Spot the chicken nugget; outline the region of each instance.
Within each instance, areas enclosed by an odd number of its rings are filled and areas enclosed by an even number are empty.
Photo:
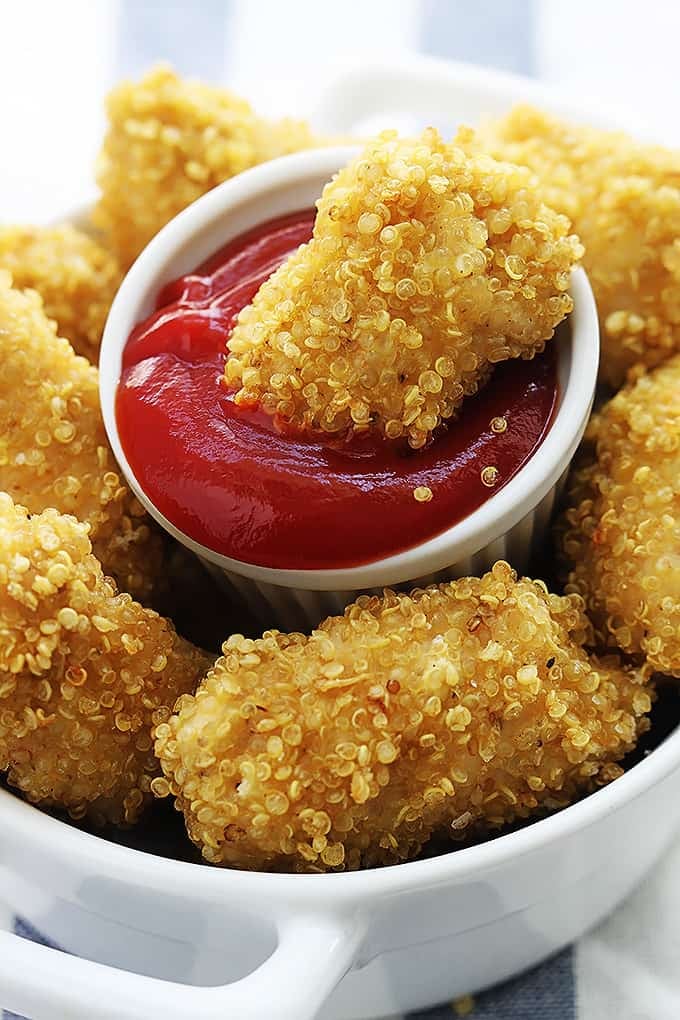
[[[265,411],[296,427],[333,433],[375,428],[392,440],[404,436],[414,448],[423,446],[440,423],[452,417],[466,395],[474,394],[496,363],[515,357],[530,358],[541,351],[573,304],[568,292],[570,273],[582,250],[565,217],[555,214],[536,197],[532,175],[523,169],[499,163],[484,154],[467,155],[430,128],[417,139],[404,139],[385,131],[327,185],[319,202],[313,237],[275,272],[240,315],[229,341],[226,381],[239,388],[235,400],[243,404],[259,403]]]
[[[151,783],[157,795],[173,794],[184,813],[189,835],[209,862],[251,869],[332,870],[399,862],[414,857],[432,834],[487,832],[537,812],[562,807],[584,792],[621,774],[618,762],[648,725],[650,698],[644,671],[621,666],[617,658],[589,658],[582,645],[592,635],[579,596],[552,596],[542,583],[518,578],[507,564],[499,561],[488,574],[404,594],[360,597],[341,617],[328,618],[309,636],[270,631],[257,641],[234,635],[194,696],[181,697],[174,716],[156,728],[156,751],[166,776]]]
[[[569,480],[566,510],[556,530],[568,589],[583,596],[603,644],[614,644],[627,653],[643,653],[653,669],[680,677],[680,368],[680,355],[675,357],[623,389],[591,419],[578,463]]]
[[[620,386],[631,366],[640,363],[651,369],[680,348],[680,152],[633,141],[626,135],[565,122],[527,106],[519,106],[503,119],[483,125],[480,138],[494,156],[528,166],[539,178],[547,204],[568,216],[586,248],[583,263],[593,287],[600,316],[602,347],[600,377],[611,386]]]
[[[92,553],[86,526],[52,509],[33,515],[0,492],[0,768],[8,771],[8,778],[31,802],[65,808],[75,819],[87,816],[96,823],[132,824],[149,798],[150,781],[160,771],[152,747],[154,726],[168,718],[178,695],[193,691],[210,658],[177,636],[170,622],[116,591]]]
[[[101,192],[92,220],[103,231],[107,244],[125,268],[129,266],[154,235],[181,210],[221,182],[263,161],[318,144],[306,123],[287,119],[273,123],[257,116],[245,100],[226,90],[178,77],[167,65],[153,68],[138,83],[124,82],[114,89],[106,101],[109,125],[99,160],[97,177]]]
[[[149,600],[162,565],[163,549],[162,538],[121,478],[106,436],[99,404],[97,369],[75,353],[66,339],[58,337],[54,323],[47,318],[38,292],[12,289],[10,275],[0,270],[0,488],[35,514],[51,506],[88,524],[94,551],[106,573],[114,578],[119,587],[144,602]]]
[[[58,334],[68,339],[77,353],[86,357],[93,363],[97,361],[101,337],[109,309],[122,278],[122,274],[114,257],[88,235],[68,224],[53,227],[0,227],[0,268],[9,271],[17,288],[34,288],[43,298],[46,316],[56,321]]]

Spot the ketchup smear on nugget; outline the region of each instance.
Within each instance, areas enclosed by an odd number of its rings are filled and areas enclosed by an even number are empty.
[[[311,237],[315,213],[303,211],[265,223],[233,240],[194,272],[167,285],[158,296],[156,311],[134,329],[126,345],[117,397],[117,418],[121,442],[136,478],[153,503],[178,529],[210,549],[240,561],[276,568],[306,569],[354,566],[402,551],[438,534],[468,515],[507,483],[536,450],[548,431],[558,397],[556,345],[533,359],[503,362],[478,394],[465,400],[459,416],[422,451],[368,433],[353,438],[287,434],[263,411],[236,406],[222,379],[228,339],[239,311],[251,301],[260,286],[287,257]]]

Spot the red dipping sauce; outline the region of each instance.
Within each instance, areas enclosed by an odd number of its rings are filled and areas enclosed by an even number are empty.
[[[117,420],[122,445],[136,477],[154,504],[177,528],[208,548],[240,561],[278,568],[306,569],[354,566],[398,553],[440,533],[476,509],[511,479],[539,446],[549,427],[557,399],[557,370],[554,343],[533,360],[503,362],[479,394],[466,400],[458,419],[421,451],[368,434],[348,439],[284,434],[264,411],[236,407],[222,380],[227,342],[237,314],[282,261],[311,236],[315,213],[306,210],[264,224],[232,241],[194,272],[166,286],[158,296],[157,311],[133,330],[124,352],[123,369],[117,393]],[[485,485],[481,473],[490,466],[498,469],[494,486]],[[417,487],[430,487],[434,498],[418,502],[413,493]],[[508,424],[504,432],[494,432],[490,422],[503,418]]]

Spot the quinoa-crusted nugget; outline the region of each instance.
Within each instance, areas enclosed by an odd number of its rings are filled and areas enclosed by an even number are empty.
[[[92,553],[86,526],[52,509],[32,515],[0,493],[0,768],[9,770],[9,780],[33,802],[66,808],[75,819],[88,815],[96,822],[133,823],[148,798],[151,780],[160,771],[152,748],[153,726],[167,719],[179,694],[191,692],[208,665],[208,657],[177,636],[170,622],[116,591]]]
[[[558,525],[559,547],[567,572],[568,590],[580,593],[605,645],[614,643],[627,653],[643,653],[653,669],[680,677],[680,408],[680,354],[623,389],[591,419],[579,463],[568,484],[567,509]]]
[[[66,339],[58,337],[54,323],[46,317],[38,292],[13,289],[9,275],[0,269],[0,489],[9,492],[13,499],[36,514],[51,506],[90,525],[90,534],[95,554],[120,588],[147,602],[162,566],[162,539],[129,489],[123,484],[106,437],[99,404],[97,369],[75,353]]]
[[[104,233],[108,245],[126,268],[152,238],[177,213],[219,183],[259,163],[315,144],[314,137],[305,122],[290,120],[271,122],[257,116],[246,101],[226,90],[178,77],[168,66],[156,66],[137,83],[123,82],[110,93],[107,104],[109,125],[98,163],[98,182],[102,193],[93,215],[94,222]]]
[[[554,213],[537,198],[531,173],[481,155],[467,155],[430,128],[417,139],[404,139],[385,131],[327,185],[319,202],[313,238],[276,271],[242,312],[230,338],[226,382],[239,387],[237,403],[260,403],[264,410],[297,427],[334,432],[376,428],[389,438],[407,437],[412,447],[424,446],[436,426],[453,415],[466,395],[474,393],[496,363],[515,357],[530,358],[540,351],[573,305],[567,291],[571,270],[583,251],[566,218]]]
[[[181,698],[171,719],[157,728],[156,751],[166,775],[151,784],[158,795],[173,794],[185,816],[189,834],[209,862],[253,869],[327,870],[397,862],[415,856],[432,834],[494,829],[538,811],[565,805],[580,793],[621,773],[617,763],[646,727],[650,700],[643,671],[622,667],[616,658],[590,659],[582,647],[591,632],[579,597],[550,595],[542,583],[518,578],[506,563],[498,562],[485,577],[464,579],[413,593],[362,597],[339,617],[326,619],[310,637],[269,631],[259,641],[232,636],[195,695]]]
[[[96,363],[106,316],[123,276],[114,257],[85,233],[68,224],[54,227],[0,227],[0,268],[9,271],[17,288],[34,288],[42,296],[47,316],[56,321],[58,333],[70,341],[76,352]]]
[[[621,385],[630,366],[640,362],[649,368],[657,365],[680,347],[680,152],[635,142],[625,135],[567,123],[529,107],[519,106],[501,120],[482,126],[481,141],[495,156],[528,166],[539,178],[546,203],[570,218],[585,247],[584,261],[598,305],[602,333],[601,379],[613,386]]]

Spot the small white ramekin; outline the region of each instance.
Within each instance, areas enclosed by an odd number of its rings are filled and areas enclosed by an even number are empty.
[[[414,586],[485,570],[501,557],[521,571],[543,538],[559,486],[585,428],[592,405],[598,367],[599,338],[596,308],[586,276],[580,268],[573,273],[571,287],[575,310],[555,341],[559,346],[559,394],[557,410],[549,432],[533,456],[515,476],[477,510],[442,533],[403,552],[355,567],[325,570],[274,569],[238,561],[218,553],[190,538],[169,521],[150,500],[129,464],[119,437],[115,412],[115,395],[121,372],[122,353],[131,330],[153,310],[155,299],[163,284],[192,270],[235,236],[274,217],[313,206],[327,180],[355,154],[351,147],[297,153],[257,167],[219,186],[178,215],[149,244],[128,273],[111,308],[103,338],[100,362],[100,393],[105,426],[116,457],[132,489],[152,516],[169,532],[224,578],[265,625],[277,625],[290,629],[314,625],[327,614],[341,611],[359,592],[406,584]]]

